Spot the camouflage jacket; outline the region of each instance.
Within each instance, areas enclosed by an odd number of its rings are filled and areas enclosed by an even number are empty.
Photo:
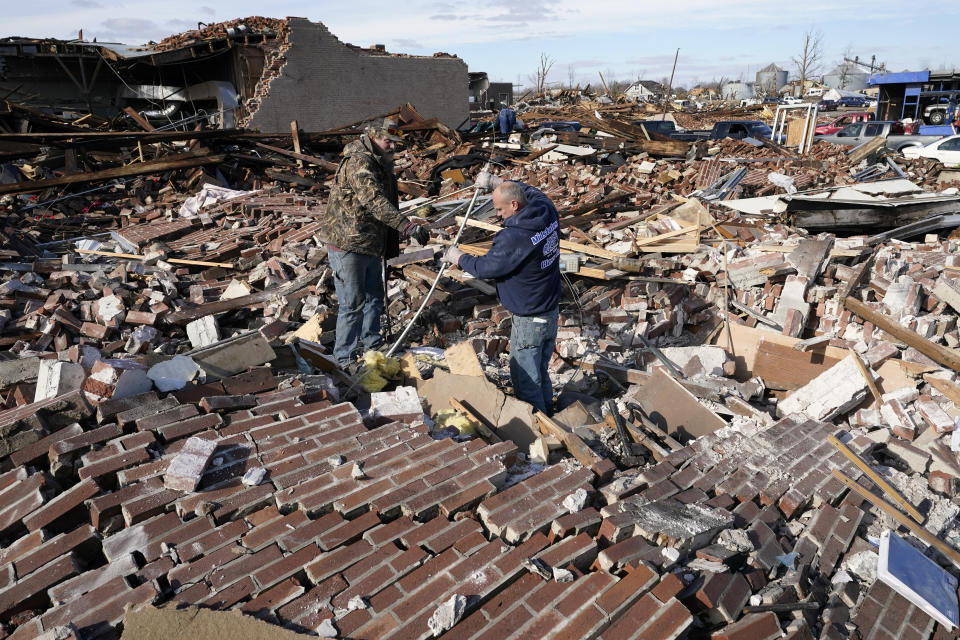
[[[398,210],[398,194],[392,164],[381,156],[367,136],[363,135],[345,147],[343,159],[338,169],[323,218],[322,240],[342,250],[376,256],[384,256],[388,251],[387,243],[391,230],[402,231],[410,220]]]

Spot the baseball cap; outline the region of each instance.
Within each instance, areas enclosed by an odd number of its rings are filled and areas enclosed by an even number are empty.
[[[404,140],[401,136],[396,121],[390,118],[385,118],[380,124],[368,127],[367,130],[368,135],[375,136],[402,143]]]

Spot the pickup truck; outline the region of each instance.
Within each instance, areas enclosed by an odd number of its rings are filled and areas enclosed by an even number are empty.
[[[821,141],[848,146],[856,146],[875,137],[886,137],[886,148],[896,151],[901,151],[906,148],[926,145],[943,137],[938,135],[903,135],[903,124],[893,121],[877,121],[875,122],[862,122],[850,124],[833,135],[815,136],[815,141]]]
[[[815,129],[815,134],[820,135],[831,135],[839,131],[848,124],[873,120],[875,114],[868,112],[851,112],[838,117],[828,123],[818,125]]]
[[[688,130],[671,134],[674,139],[691,142],[706,140],[718,140],[726,138],[739,139],[750,137],[758,139],[770,138],[772,134],[771,128],[762,121],[754,120],[739,121],[731,120],[716,122],[711,130]]]

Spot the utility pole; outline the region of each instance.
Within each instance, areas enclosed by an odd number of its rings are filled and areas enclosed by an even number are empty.
[[[672,85],[677,64],[680,48],[678,48],[676,52],[673,67],[668,85],[667,92],[665,99],[664,110],[662,119],[664,119],[671,99],[672,91]]]

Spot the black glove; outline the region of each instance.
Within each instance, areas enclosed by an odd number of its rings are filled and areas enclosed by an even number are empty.
[[[407,226],[405,233],[406,236],[416,241],[419,245],[424,246],[429,242],[430,236],[429,230],[426,226],[417,224],[412,224]]]

